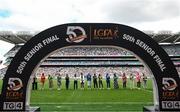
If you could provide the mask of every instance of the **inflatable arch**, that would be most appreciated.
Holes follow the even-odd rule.
[[[172,62],[166,52],[150,37],[142,32],[131,27],[119,24],[103,23],[74,23],[70,24],[65,24],[53,27],[41,32],[32,38],[21,48],[13,59],[9,66],[4,78],[3,85],[0,102],[0,110],[9,111],[7,110],[22,111],[30,109],[26,103],[28,99],[27,94],[29,90],[28,87],[28,82],[33,71],[37,67],[41,60],[45,58],[49,54],[54,51],[63,47],[74,45],[108,45],[120,47],[132,52],[143,61],[143,63],[147,66],[154,76],[154,90],[156,90],[155,94],[157,102],[156,107],[151,108],[144,108],[145,111],[149,110],[166,111],[180,111],[180,97],[179,93],[180,89],[180,79],[178,74]]]

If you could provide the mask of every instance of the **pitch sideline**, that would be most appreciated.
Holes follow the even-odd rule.
[[[71,102],[57,103],[50,103],[46,102],[48,103],[42,102],[38,102],[40,103],[30,103],[34,105],[36,104],[45,105],[77,105],[78,104],[83,105],[96,104],[131,104],[129,105],[134,104],[153,104],[153,102],[80,102],[82,103],[75,102]]]

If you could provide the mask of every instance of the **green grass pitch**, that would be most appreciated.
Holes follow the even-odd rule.
[[[87,85],[85,81],[85,88],[84,90],[80,89],[80,82],[78,85],[78,90],[73,90],[73,82],[71,79],[70,84],[70,90],[65,90],[65,84],[64,79],[62,83],[62,88],[61,90],[57,90],[57,84],[55,79],[54,82],[54,87],[51,91],[48,87],[48,80],[46,80],[45,86],[44,90],[40,90],[41,85],[38,82],[38,90],[35,90],[31,91],[31,98],[30,105],[33,106],[39,106],[43,112],[46,111],[54,112],[61,111],[72,112],[70,111],[81,112],[104,112],[102,111],[108,112],[112,112],[129,111],[127,112],[133,111],[142,112],[143,106],[153,105],[153,97],[152,80],[148,80],[148,88],[146,89],[141,88],[140,90],[136,89],[131,90],[129,87],[129,83],[127,83],[127,88],[125,89],[122,88],[122,82],[123,81],[119,80],[119,84],[120,88],[117,90],[113,89],[113,82],[111,79],[111,88],[110,90],[106,89],[106,84],[104,80],[103,84],[104,82],[104,89],[87,89]]]

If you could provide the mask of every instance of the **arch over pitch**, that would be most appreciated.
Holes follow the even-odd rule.
[[[65,24],[56,26],[43,31],[32,38],[20,49],[14,58],[9,66],[4,79],[1,97],[0,106],[0,110],[25,110],[27,109],[25,104],[27,99],[26,98],[27,93],[28,82],[33,71],[41,60],[45,57],[50,53],[60,48],[73,45],[108,45],[117,46],[128,50],[132,52],[140,58],[150,69],[154,76],[157,87],[157,92],[158,110],[180,110],[180,97],[179,93],[180,89],[180,79],[176,70],[172,62],[167,54],[152,38],[140,31],[131,27],[119,24],[103,23],[74,23],[70,24]]]

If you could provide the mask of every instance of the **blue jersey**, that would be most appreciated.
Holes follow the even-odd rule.
[[[87,81],[91,81],[91,75],[89,73],[87,76]]]
[[[110,81],[110,75],[108,74],[106,74],[106,81]]]

